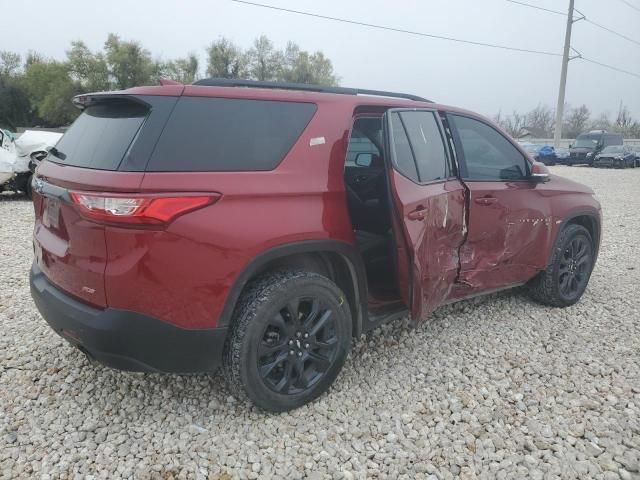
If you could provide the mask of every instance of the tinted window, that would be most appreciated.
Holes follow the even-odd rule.
[[[432,112],[416,111],[405,111],[400,114],[409,138],[418,169],[419,179],[422,183],[446,179],[448,175],[447,160],[445,149],[440,131],[435,116]]]
[[[582,134],[578,136],[574,145],[575,148],[594,148],[602,138],[602,134]]]
[[[145,119],[148,113],[148,108],[134,102],[118,100],[111,101],[87,107],[55,146],[59,154],[55,156],[50,154],[48,160],[68,165],[105,170],[117,170],[124,156]]]
[[[369,155],[381,156],[379,149],[371,139],[372,138],[380,144],[382,139],[382,123],[380,118],[359,118],[355,120],[349,142],[345,162],[345,166],[349,167],[362,166],[355,163],[358,154],[362,154],[359,161],[362,162],[364,156],[368,157]]]
[[[183,97],[178,102],[161,136],[147,167],[147,171],[222,171],[273,170],[284,157],[298,138],[312,117],[316,109],[315,104],[237,99]]]
[[[526,178],[527,173],[526,160],[517,148],[499,132],[485,123],[466,117],[453,115],[451,116],[459,134],[463,152],[465,165],[462,171],[462,178],[472,180],[514,180]]]
[[[613,134],[614,135],[604,135],[603,142],[604,146],[611,145],[622,145],[623,143],[623,139],[621,135],[617,135]]]
[[[621,153],[624,151],[623,146],[608,146],[603,149],[602,153]]]
[[[391,116],[391,124],[393,147],[393,155],[396,167],[398,171],[408,178],[418,182],[419,180],[414,159],[408,139],[403,125],[398,114],[394,112]]]

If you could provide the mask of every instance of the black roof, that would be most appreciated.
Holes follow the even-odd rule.
[[[415,95],[402,93],[374,90],[339,87],[332,87],[310,84],[306,84],[283,82],[274,82],[236,79],[216,78],[209,78],[195,81],[192,85],[209,86],[240,87],[292,90],[314,92],[350,95],[366,95],[390,97],[433,103],[432,101]]]

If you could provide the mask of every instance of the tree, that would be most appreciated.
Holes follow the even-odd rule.
[[[67,59],[70,73],[75,80],[79,83],[83,90],[88,92],[93,91],[105,91],[110,90],[112,86],[109,69],[105,56],[101,53],[93,53],[89,49],[82,41],[73,41],[71,48],[67,52]]]
[[[494,116],[494,121],[510,135],[514,138],[519,138],[523,135],[525,128],[526,124],[527,116],[515,111],[509,116],[503,117],[501,111]]]
[[[563,129],[563,136],[566,138],[576,138],[577,136],[588,128],[591,113],[585,104],[577,108],[572,108],[565,119]]]
[[[601,130],[607,130],[611,128],[611,122],[609,118],[609,114],[606,112],[602,112],[590,125],[590,129]]]
[[[554,112],[546,105],[539,104],[537,107],[529,112],[526,117],[527,127],[534,129],[540,132],[544,138],[550,135],[554,125]]]
[[[159,65],[152,60],[150,52],[142,47],[139,42],[131,41],[122,41],[116,34],[109,34],[104,46],[106,54],[106,59],[115,88],[120,89],[126,89],[131,87],[156,83],[160,73]]]
[[[26,68],[22,81],[31,103],[34,113],[34,120],[46,126],[57,126],[69,124],[76,118],[79,112],[71,103],[71,98],[80,92],[71,79],[68,64],[49,60],[30,63]]]
[[[332,62],[320,52],[311,53],[301,50],[294,42],[289,42],[284,50],[277,50],[266,36],[262,35],[255,40],[251,49],[245,52],[240,48],[225,38],[221,38],[212,44],[207,50],[208,56],[207,75],[212,77],[227,78],[242,78],[266,81],[272,80],[299,83],[308,83],[326,85],[337,85],[338,79],[334,74]]]
[[[31,112],[31,105],[26,91],[15,78],[4,75],[0,75],[0,128],[6,128],[15,131],[18,126],[25,125],[29,123]]]
[[[16,76],[20,69],[21,59],[20,55],[16,53],[8,51],[0,51],[0,77],[11,77]]]
[[[199,62],[197,57],[194,53],[190,53],[184,58],[180,58],[164,63],[161,68],[161,75],[184,84],[191,84],[198,78]]]
[[[252,48],[247,52],[248,70],[249,75],[257,80],[264,81],[272,81],[279,77],[279,70],[282,64],[282,54],[274,49],[273,43],[263,34],[255,40]]]
[[[214,42],[206,49],[208,57],[207,69],[206,72],[209,77],[224,78],[245,78],[247,74],[246,66],[247,62],[246,56],[239,47],[232,42],[222,37]]]

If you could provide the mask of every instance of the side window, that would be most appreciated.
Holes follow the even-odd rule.
[[[398,113],[392,113],[390,118],[393,149],[393,156],[396,167],[399,172],[408,178],[419,183],[418,171],[417,173],[416,165],[406,132]]]
[[[437,122],[433,112],[419,111],[405,111],[400,114],[408,135],[413,152],[416,161],[420,182],[424,183],[446,179],[448,175],[448,171],[447,158],[442,136]]]
[[[464,164],[462,168],[462,178],[468,180],[518,180],[526,178],[528,172],[526,159],[515,146],[496,130],[483,122],[463,116],[450,115],[458,132],[464,156]]]
[[[376,160],[381,158],[381,154],[379,148],[370,138],[371,137],[381,145],[382,129],[382,122],[380,118],[357,118],[354,123],[348,145],[345,163],[345,167],[366,167],[379,164]]]

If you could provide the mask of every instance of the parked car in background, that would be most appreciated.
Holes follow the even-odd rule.
[[[610,133],[605,130],[595,130],[578,135],[574,144],[570,146],[570,155],[565,161],[566,165],[585,164],[592,165],[596,155],[602,151],[605,147],[617,145],[623,145],[623,135],[616,133]]]
[[[636,145],[631,147],[633,152],[634,152],[635,158],[634,163],[635,167],[640,167],[640,145]]]
[[[591,188],[550,173],[493,122],[473,112],[438,104],[412,95],[333,87],[205,78],[192,85],[169,85],[81,95],[73,101],[83,112],[37,169],[33,191],[35,218],[33,236],[34,258],[30,276],[32,298],[51,328],[91,358],[117,369],[184,373],[213,371],[220,365],[233,392],[267,410],[284,412],[313,400],[329,388],[345,363],[353,339],[385,322],[409,314],[414,322],[425,321],[439,305],[524,284],[535,301],[560,308],[575,304],[584,293],[597,258],[601,235],[601,208]]]
[[[14,165],[16,154],[13,134],[6,130],[0,129],[0,191],[4,190],[3,186],[13,178],[14,174]]]
[[[40,161],[45,158],[49,149],[54,146],[61,137],[62,133],[32,130],[27,130],[16,139],[8,132],[2,130],[0,138],[2,147],[0,150],[0,191],[12,191],[24,193],[31,198],[31,182],[33,173]]]
[[[570,151],[568,148],[560,147],[553,149],[555,150],[556,158],[557,163],[562,163],[560,164],[566,163],[567,158],[569,157]]]
[[[534,160],[538,161],[547,165],[555,165],[557,160],[555,152],[553,147],[547,145],[543,145],[535,144],[527,142],[522,142],[521,144],[524,150],[531,155]]]
[[[636,153],[632,150],[630,146],[624,145],[615,145],[606,147],[598,154],[595,157],[593,164],[594,167],[632,168],[636,166]]]

